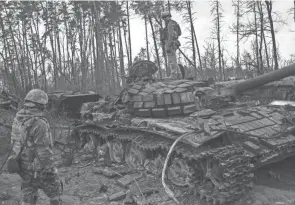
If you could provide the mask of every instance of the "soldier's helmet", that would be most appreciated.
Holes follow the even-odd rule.
[[[162,20],[163,19],[167,17],[171,17],[173,16],[169,13],[171,12],[166,11],[164,12],[163,12],[161,16],[162,16]]]
[[[26,96],[25,99],[26,103],[24,104],[28,106],[33,106],[29,103],[36,103],[40,105],[44,105],[45,106],[48,102],[48,98],[47,94],[43,91],[39,89],[34,89],[30,91],[29,91]]]

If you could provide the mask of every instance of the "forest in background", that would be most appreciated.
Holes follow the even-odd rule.
[[[276,24],[285,25],[284,20],[273,9],[274,1],[246,1],[234,0],[231,5],[235,8],[235,21],[234,25],[228,25],[236,37],[236,51],[233,56],[225,57],[226,50],[222,36],[223,9],[221,1],[210,0],[211,16],[214,26],[212,30],[212,39],[205,44],[205,52],[200,52],[198,41],[198,33],[194,27],[194,22],[197,17],[197,11],[192,10],[192,1],[69,1],[65,2],[53,1],[0,1],[0,87],[22,97],[32,88],[40,88],[47,92],[58,90],[85,91],[92,90],[102,95],[118,93],[126,84],[125,79],[133,62],[140,60],[152,60],[159,68],[156,78],[161,79],[169,74],[163,46],[160,40],[160,30],[164,28],[164,23],[161,19],[161,12],[167,10],[179,13],[183,16],[184,23],[179,22],[183,30],[184,25],[188,27],[188,35],[182,37],[187,42],[180,47],[188,58],[184,58],[179,52],[179,62],[194,71],[195,78],[199,80],[213,77],[217,80],[224,80],[229,77],[250,78],[295,62],[294,56],[290,55],[290,59],[281,59],[275,34],[279,31],[274,29]],[[147,43],[138,53],[134,54],[132,50],[132,45],[137,43],[131,39],[130,27],[135,26],[129,23],[132,17],[140,18],[145,26],[145,35],[141,39]],[[241,52],[241,43],[246,40],[251,42],[251,50]],[[295,24],[295,0],[294,6],[290,8],[289,15],[293,15]]]

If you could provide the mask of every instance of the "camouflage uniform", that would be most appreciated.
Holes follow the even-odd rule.
[[[62,183],[57,174],[57,170],[54,165],[52,146],[53,146],[53,139],[50,130],[49,122],[41,115],[43,115],[42,111],[33,106],[34,107],[26,107],[18,112],[14,120],[12,127],[11,139],[14,144],[13,151],[15,155],[19,152],[22,146],[24,146],[23,150],[21,154],[21,160],[20,165],[21,171],[19,174],[22,179],[21,189],[23,194],[22,201],[22,205],[33,205],[37,203],[38,193],[38,189],[42,189],[46,195],[50,198],[50,205],[58,205],[62,204],[60,197],[62,193]],[[31,106],[32,102],[28,102],[24,105]],[[27,137],[29,137],[25,146],[26,137]]]
[[[164,18],[165,20],[166,24],[166,26],[164,30],[164,41],[166,56],[167,56],[168,66],[169,66],[171,71],[170,78],[175,79],[181,78],[180,77],[180,73],[179,68],[177,62],[176,54],[176,50],[179,48],[180,44],[178,40],[178,35],[175,28],[177,25],[178,24],[174,21],[170,19],[165,19],[165,18],[170,17],[171,17],[171,14],[164,12],[162,15],[163,20]]]

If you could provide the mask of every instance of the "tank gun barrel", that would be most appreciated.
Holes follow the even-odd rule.
[[[281,69],[270,72],[256,77],[239,83],[235,84],[237,85],[232,85],[228,87],[234,87],[236,93],[240,93],[245,91],[251,89],[261,86],[268,83],[282,79],[289,76],[295,75],[295,64],[292,64]]]
[[[222,96],[223,95],[225,96],[238,94],[244,92],[248,90],[253,89],[271,82],[279,80],[289,76],[295,75],[295,64],[291,64],[291,65],[285,67],[278,70],[273,71],[256,77],[251,79],[246,80],[226,87],[219,90],[217,94],[216,92],[211,93],[211,96],[216,95]]]

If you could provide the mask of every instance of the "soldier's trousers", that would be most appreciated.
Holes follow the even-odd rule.
[[[179,78],[180,74],[180,73],[177,61],[176,54],[176,49],[169,47],[171,48],[168,48],[166,47],[167,62],[169,67],[170,67],[171,74],[169,75],[174,79],[175,79]]]
[[[58,176],[57,174],[49,172],[44,173],[42,172],[38,172],[37,175],[32,172],[28,171],[24,172],[23,171],[20,175],[22,179],[21,190],[23,195],[22,198],[22,205],[34,205],[37,203],[38,195],[38,189],[41,189],[46,194],[50,201],[50,205],[61,205],[62,203],[60,197],[62,194],[63,190],[63,186],[62,182]]]

